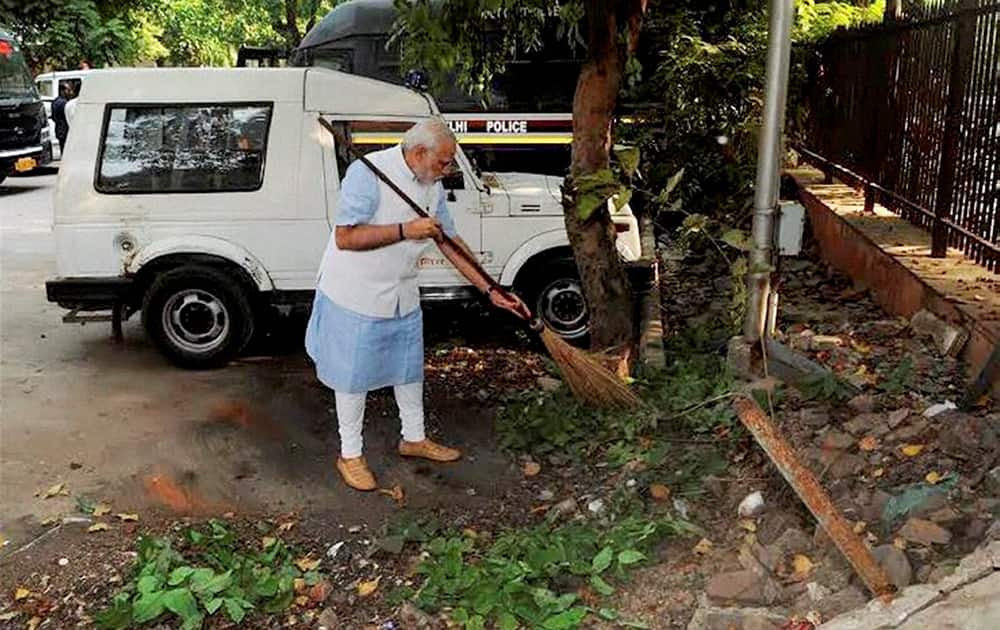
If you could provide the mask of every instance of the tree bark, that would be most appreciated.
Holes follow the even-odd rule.
[[[588,53],[578,80],[573,103],[573,139],[570,175],[564,188],[563,203],[567,230],[590,313],[591,347],[596,350],[620,347],[633,341],[633,315],[631,289],[615,245],[616,233],[609,213],[605,210],[596,211],[585,223],[578,218],[575,197],[572,193],[574,178],[608,168],[610,159],[612,118],[622,77],[626,53],[634,48],[647,0],[620,0],[614,3],[603,0],[586,0],[586,11]],[[627,30],[627,45],[619,47],[619,30],[624,26]]]

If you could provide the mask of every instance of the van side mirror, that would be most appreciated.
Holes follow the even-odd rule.
[[[445,176],[441,181],[443,188],[448,191],[461,190],[465,189],[463,173],[459,170]]]

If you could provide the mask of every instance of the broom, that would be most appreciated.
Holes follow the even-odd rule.
[[[610,370],[595,357],[571,345],[524,306],[518,313],[540,337],[547,351],[559,369],[572,393],[583,402],[599,407],[636,407],[641,401],[616,374]],[[369,160],[361,154],[348,142],[342,142],[344,146],[369,168],[375,175],[395,192],[415,213],[424,218],[432,217],[414,201]],[[450,237],[442,232],[441,237],[446,244],[470,265],[477,275],[493,289],[506,298],[511,299],[510,293],[501,287],[468,252]],[[328,121],[319,116],[319,123],[337,140],[338,133]]]

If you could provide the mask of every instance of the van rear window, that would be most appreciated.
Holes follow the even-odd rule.
[[[260,188],[263,180],[267,140],[272,110],[271,103],[229,104],[108,106],[106,112],[99,164],[95,187],[99,192],[125,194],[131,193],[251,191]]]

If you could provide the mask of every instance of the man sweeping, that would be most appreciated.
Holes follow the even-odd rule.
[[[449,244],[439,239],[443,231],[468,252],[466,244],[459,238],[449,213],[440,179],[450,170],[457,148],[455,136],[442,120],[428,119],[409,128],[400,145],[366,155],[370,162],[417,203],[424,207],[431,218],[418,218],[408,204],[359,159],[349,166],[342,182],[334,230],[319,268],[315,301],[306,334],[306,350],[314,362],[319,380],[334,391],[342,452],[335,465],[348,487],[367,492],[378,487],[363,455],[362,431],[367,392],[392,385],[402,426],[399,454],[439,462],[455,461],[462,456],[458,450],[427,440],[424,427],[423,390],[423,329],[417,275],[417,259],[433,239],[447,259],[496,306],[515,312],[524,308],[518,298],[492,289]]]

